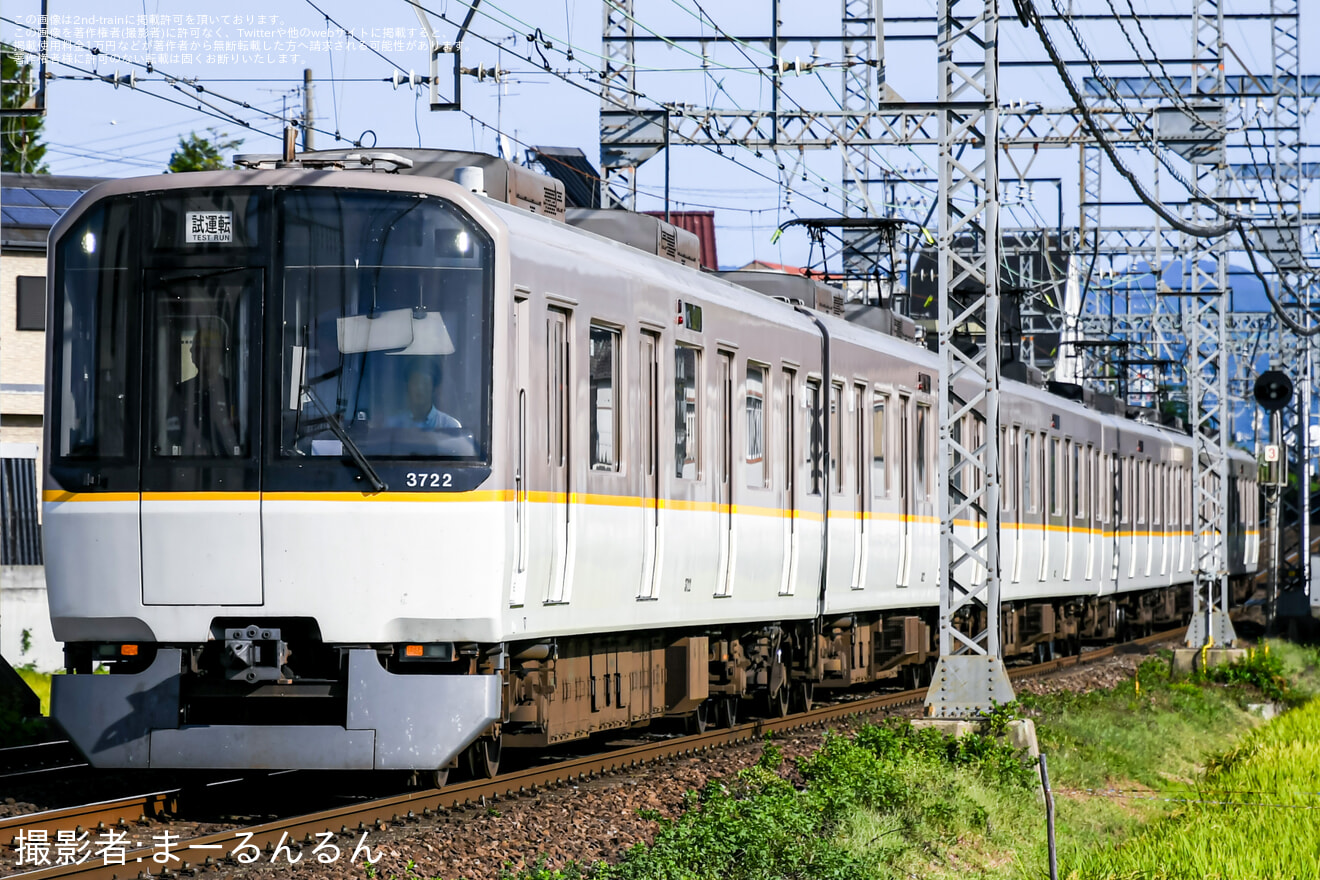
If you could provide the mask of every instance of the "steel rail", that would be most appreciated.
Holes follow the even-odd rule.
[[[625,748],[500,775],[494,779],[465,782],[438,789],[416,791],[211,834],[174,843],[167,854],[173,858],[163,863],[152,860],[163,848],[139,846],[126,852],[123,865],[89,859],[81,864],[58,865],[12,876],[30,880],[75,877],[91,880],[121,880],[151,876],[169,876],[216,866],[226,861],[225,853],[244,843],[257,863],[266,863],[281,843],[297,855],[308,856],[319,835],[330,833],[340,851],[351,851],[362,835],[429,820],[439,812],[530,793],[641,767],[650,763],[695,755],[719,747],[755,741],[774,733],[819,726],[827,722],[925,701],[926,687],[823,706],[782,718],[762,719],[729,728]],[[1008,671],[1011,679],[1038,677],[1107,658],[1124,646],[1145,646],[1183,636],[1186,626],[1121,643]],[[46,828],[45,818],[94,806],[0,820],[0,833],[10,827]],[[174,812],[177,790],[153,795],[158,814]],[[114,802],[120,813],[133,811],[140,800]]]
[[[29,774],[87,766],[69,740],[56,740],[48,742],[0,748],[0,779],[12,778]]]

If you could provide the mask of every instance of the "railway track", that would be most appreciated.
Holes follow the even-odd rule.
[[[33,775],[86,767],[88,766],[71,743],[65,739],[37,744],[0,748],[0,780],[11,779]]]
[[[173,877],[218,867],[237,851],[265,862],[281,844],[306,855],[324,840],[330,840],[346,858],[365,833],[368,846],[371,834],[428,820],[438,812],[534,792],[628,770],[658,761],[689,756],[713,749],[762,739],[766,734],[814,727],[844,718],[867,715],[924,701],[926,687],[831,704],[782,718],[762,719],[734,727],[638,745],[503,774],[493,779],[458,783],[444,788],[405,793],[173,842],[166,853],[144,826],[147,820],[173,816],[186,806],[180,789],[0,820],[0,852],[14,863],[19,835],[44,829],[53,845],[57,830],[87,832],[92,843],[109,828],[126,834],[128,846],[109,865],[104,858],[89,857],[80,864],[51,865],[19,875],[26,880],[67,877],[89,880],[125,880],[147,876]],[[1044,676],[1109,657],[1121,649],[1155,644],[1182,636],[1185,626],[1121,644],[1008,670],[1012,680]]]

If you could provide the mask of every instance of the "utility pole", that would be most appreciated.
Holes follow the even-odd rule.
[[[308,68],[303,70],[303,113],[302,117],[303,139],[303,149],[305,153],[314,150],[314,107],[312,70]]]
[[[1233,407],[1228,395],[1227,294],[1227,257],[1224,238],[1211,240],[1198,238],[1183,242],[1184,278],[1190,280],[1190,290],[1182,289],[1182,324],[1186,335],[1189,378],[1189,416],[1193,442],[1193,508],[1195,512],[1192,619],[1186,637],[1187,648],[1231,648],[1237,639],[1229,614],[1228,534],[1230,476],[1228,467]],[[1223,12],[1219,0],[1197,0],[1193,14],[1193,39],[1192,94],[1202,98],[1201,107],[1221,107],[1225,94]],[[1209,135],[1216,143],[1195,163],[1197,188],[1218,206],[1226,197],[1227,150],[1222,129]],[[1213,221],[1218,218],[1213,206],[1192,201],[1189,205],[1190,221]]]
[[[939,660],[926,700],[926,714],[940,718],[976,717],[1015,697],[1003,664],[1000,631],[1000,366],[1001,362],[999,185],[1000,131],[997,39],[999,19],[997,0],[937,0],[937,48],[939,61],[938,308],[939,349],[943,366],[939,388],[937,478],[940,522],[939,609]],[[969,352],[954,343],[955,331],[984,327],[983,344]],[[968,235],[979,239],[980,247],[957,247]],[[954,435],[957,423],[967,427]]]

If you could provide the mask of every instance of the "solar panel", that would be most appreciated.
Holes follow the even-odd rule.
[[[62,209],[71,206],[84,192],[80,190],[60,190],[31,188],[27,191],[49,207]]]
[[[5,187],[0,193],[0,204],[7,206],[43,206],[43,202],[26,189],[14,187]]]
[[[62,212],[46,207],[34,207],[9,205],[4,208],[5,213],[14,225],[34,227],[49,228],[58,220]]]

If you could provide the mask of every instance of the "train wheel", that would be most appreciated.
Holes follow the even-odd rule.
[[[498,774],[502,750],[502,742],[498,736],[493,738],[482,738],[474,742],[466,749],[464,754],[466,763],[470,776],[474,779],[487,779],[492,778]]]
[[[724,697],[719,704],[719,712],[718,723],[720,727],[732,728],[738,725],[739,705],[740,698],[735,695]]]
[[[763,714],[767,717],[784,717],[789,713],[790,699],[790,686],[788,682],[784,682],[773,692],[768,691],[763,694],[762,701]]]
[[[692,714],[685,719],[685,726],[688,734],[698,734],[706,732],[709,725],[709,707],[710,701],[707,700],[700,703]]]
[[[415,771],[407,774],[407,787],[414,789],[442,788],[447,784],[450,771],[450,767],[446,767],[431,771],[421,770]]]
[[[814,684],[809,681],[796,682],[792,687],[792,712],[807,712],[812,708],[814,695]]]

